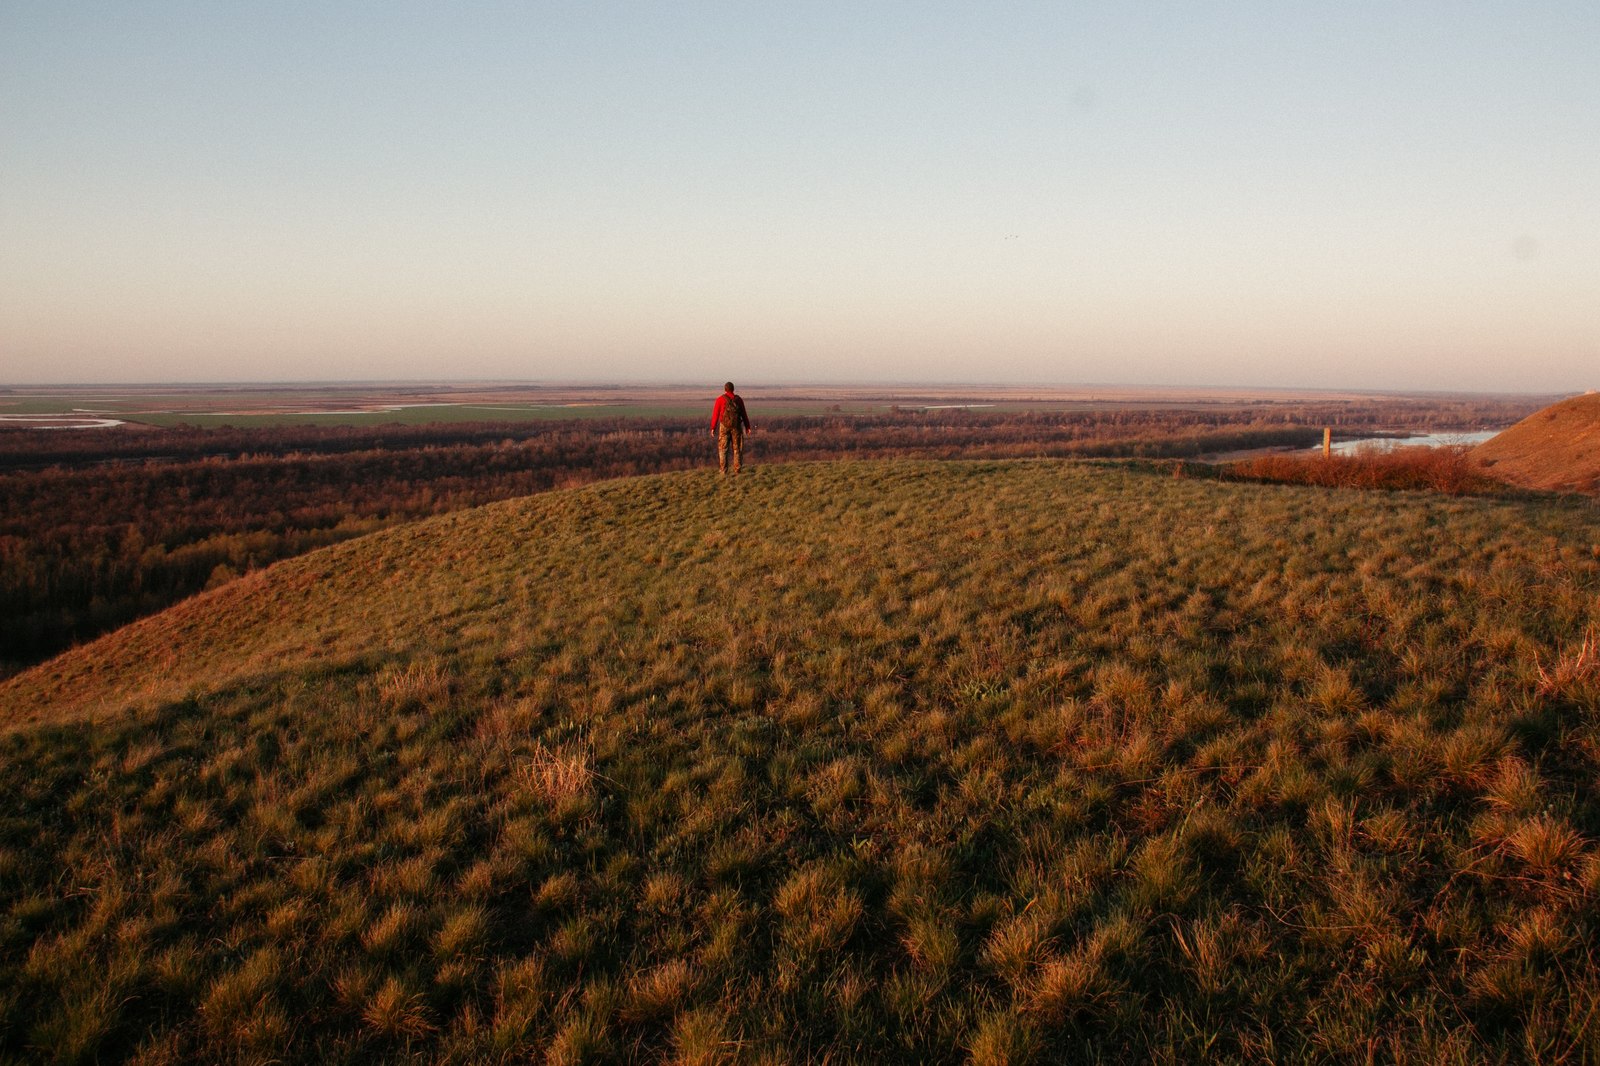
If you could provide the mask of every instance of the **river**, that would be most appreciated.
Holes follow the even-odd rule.
[[[1473,446],[1498,435],[1499,430],[1436,433],[1397,438],[1366,438],[1333,442],[1332,451],[1339,454],[1347,454],[1366,448],[1386,451],[1398,447],[1413,447],[1418,446],[1433,447],[1462,445]],[[1311,449],[1320,453],[1322,446],[1318,443]]]

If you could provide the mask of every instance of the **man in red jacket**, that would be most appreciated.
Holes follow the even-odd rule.
[[[711,432],[717,440],[720,473],[725,477],[729,472],[729,452],[732,452],[732,473],[737,475],[741,467],[744,434],[751,428],[743,401],[737,394],[733,382],[726,382],[723,393],[715,401],[711,421]]]

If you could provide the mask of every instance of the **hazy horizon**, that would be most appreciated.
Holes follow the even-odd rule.
[[[1119,396],[1229,397],[1240,398],[1280,394],[1286,399],[1309,396],[1480,397],[1564,398],[1595,393],[1596,389],[1545,390],[1531,389],[1484,390],[1464,388],[1359,388],[1259,385],[1238,382],[1188,386],[1167,384],[1106,381],[1053,382],[1047,381],[970,381],[898,379],[848,381],[828,379],[764,380],[742,376],[737,386],[742,394],[757,395],[763,391],[789,393],[810,390],[868,394],[879,389],[887,394],[920,390],[978,397],[993,389],[994,397],[1033,390],[1033,399],[1110,399]],[[0,391],[47,395],[56,390],[68,395],[83,391],[126,390],[137,393],[170,389],[203,394],[278,390],[329,391],[458,390],[464,393],[485,390],[547,389],[556,392],[631,390],[642,393],[703,392],[709,400],[721,392],[722,382],[710,380],[640,379],[416,378],[376,379],[301,379],[38,382],[0,382]]]
[[[452,381],[880,383],[1548,394],[1584,392],[1600,381],[1600,8],[1573,0],[1506,8],[1433,2],[1294,11],[1256,0],[1222,5],[811,5],[770,10],[730,4],[165,4],[155,8],[28,1],[0,7],[0,377],[8,385]]]

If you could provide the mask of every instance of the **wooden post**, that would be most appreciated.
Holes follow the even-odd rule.
[[[1323,452],[1324,458],[1331,458],[1331,427],[1325,427],[1323,438]]]

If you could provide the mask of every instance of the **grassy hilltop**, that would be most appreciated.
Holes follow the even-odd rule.
[[[1042,461],[942,463],[896,461],[757,467],[729,486],[702,472],[621,480],[454,513],[315,551],[225,585],[0,683],[0,1060],[509,1061],[1054,1061],[1600,1060],[1600,794],[1600,513],[1584,502],[1464,499],[1191,481],[1139,468]]]
[[[1600,493],[1600,392],[1591,392],[1558,402],[1533,414],[1473,450],[1472,459],[1497,478],[1525,487],[1553,491]]]

